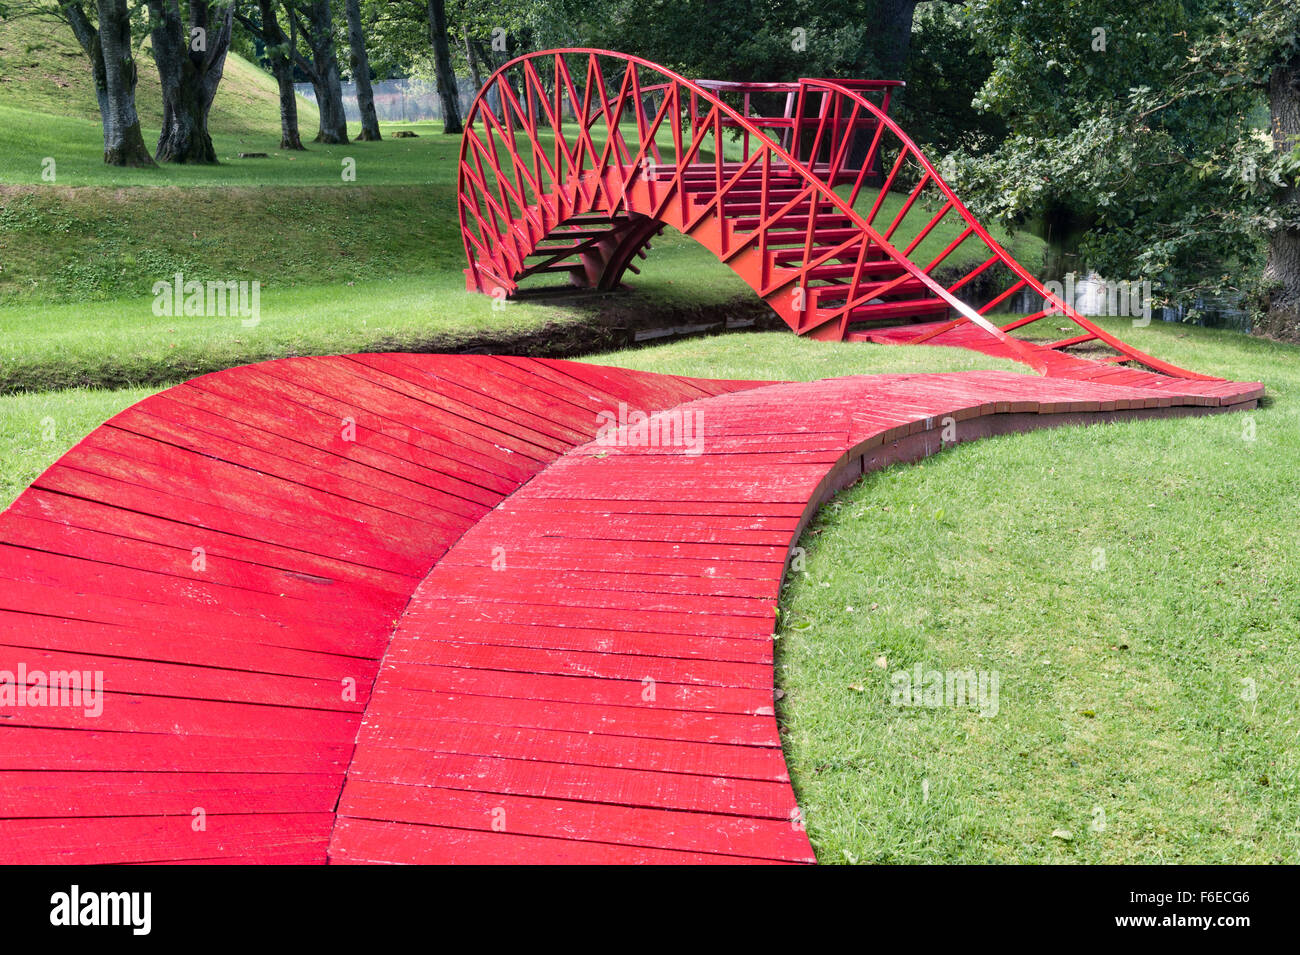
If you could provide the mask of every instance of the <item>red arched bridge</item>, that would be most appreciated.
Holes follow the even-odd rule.
[[[529,276],[565,274],[573,283],[602,289],[615,288],[666,225],[692,237],[738,274],[799,334],[823,339],[959,345],[1023,362],[1045,375],[1133,384],[1131,364],[1180,379],[1207,379],[1139,351],[1077,312],[1012,257],[963,205],[935,167],[886,112],[896,81],[804,79],[791,83],[695,82],[641,58],[599,50],[565,49],[521,56],[494,73],[471,108],[461,148],[458,199],[470,290],[511,296]],[[1026,341],[1013,333],[1045,318],[1078,326],[1059,340]],[[998,309],[1028,300],[1036,310],[999,324]]]

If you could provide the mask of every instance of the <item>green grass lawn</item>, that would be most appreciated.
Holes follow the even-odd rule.
[[[5,136],[7,148],[0,155],[0,183],[42,185],[42,162],[47,156],[55,159],[56,186],[138,186],[142,187],[282,185],[361,186],[455,182],[459,137],[442,135],[441,124],[381,124],[381,131],[411,130],[418,137],[332,145],[312,143],[316,119],[300,115],[300,127],[306,151],[279,151],[279,114],[246,129],[224,129],[215,122],[210,128],[219,165],[164,165],[148,168],[109,167],[102,162],[102,137],[98,119],[53,116],[0,101],[0,122],[13,130]],[[144,141],[151,150],[157,145],[158,128],[144,122]],[[267,158],[238,158],[240,152],[267,152]],[[344,180],[345,159],[355,170],[355,180]]]
[[[153,388],[127,389],[73,389],[28,394],[0,396],[0,509],[6,507],[49,466],[93,429],[118,412],[154,392]]]
[[[694,316],[716,321],[725,313],[758,313],[762,307],[739,278],[690,239],[663,237],[633,289],[605,295],[582,295],[512,301],[496,308],[491,297],[465,291],[462,272],[445,267],[428,273],[362,278],[366,270],[340,273],[333,284],[273,284],[260,292],[259,322],[248,328],[239,316],[156,316],[153,295],[39,305],[24,303],[0,307],[0,394],[72,387],[110,387],[177,382],[201,373],[275,357],[367,351],[455,351],[492,345],[498,350],[528,348],[566,353],[582,325],[599,322],[619,327],[688,324]],[[189,278],[222,274],[201,269],[177,268]]]

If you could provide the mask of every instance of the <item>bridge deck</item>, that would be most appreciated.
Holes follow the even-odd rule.
[[[820,500],[864,470],[938,450],[943,415],[958,419],[958,437],[1110,416],[1218,411],[1220,398],[1172,389],[1001,373],[853,377],[806,384],[697,381],[573,363],[480,357],[374,355],[278,361],[210,375],[152,396],[94,431],[0,516],[0,668],[31,687],[59,670],[103,675],[102,708],[0,700],[0,862],[812,861],[782,758],[772,690],[773,613],[788,549]],[[603,412],[617,416],[622,406],[700,425],[666,446],[592,443]]]

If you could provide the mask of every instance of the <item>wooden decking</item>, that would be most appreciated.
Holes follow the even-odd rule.
[[[0,862],[813,862],[782,757],[771,686],[773,613],[789,547],[819,502],[866,469],[938,450],[948,415],[961,441],[994,430],[1111,417],[1253,407],[1257,385],[1209,395],[1200,381],[1167,388],[992,372],[854,377],[798,385],[692,380],[565,362],[486,357],[372,355],[282,360],[209,375],[149,398],[92,432],[0,516],[0,672],[102,674],[102,714],[79,705],[0,705]],[[667,444],[636,446],[627,428],[594,443],[601,417],[622,409],[699,426]]]
[[[1172,377],[1139,367],[1130,367],[1062,350],[1059,343],[1041,343],[1012,338],[1005,343],[974,324],[945,321],[887,328],[850,334],[850,340],[890,344],[922,344],[969,349],[994,357],[1041,366],[1048,377],[1067,378],[1079,381],[1139,387],[1160,394],[1172,394],[1210,406],[1231,405],[1258,399],[1265,391],[1259,382],[1245,383],[1212,378],[1188,378]],[[1088,335],[1080,335],[1077,339],[1087,339]]]

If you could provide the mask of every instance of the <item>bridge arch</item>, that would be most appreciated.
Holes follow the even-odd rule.
[[[613,289],[664,227],[672,227],[702,244],[750,285],[796,333],[824,339],[972,345],[1027,364],[1042,374],[1076,364],[1078,351],[1109,367],[1138,365],[1171,377],[1214,380],[1142,353],[1093,322],[1043,285],[981,225],[915,143],[871,96],[889,87],[889,81],[802,79],[795,83],[732,83],[692,80],[642,58],[598,49],[562,49],[523,55],[492,74],[470,109],[460,154],[457,200],[470,290],[512,296],[530,275],[565,272],[574,284]],[[1048,317],[1075,322],[1079,333],[1039,345],[1011,333]],[[996,310],[1022,297],[1042,305],[1035,312],[998,325]],[[785,110],[760,114],[750,107],[754,98],[785,95]]]

